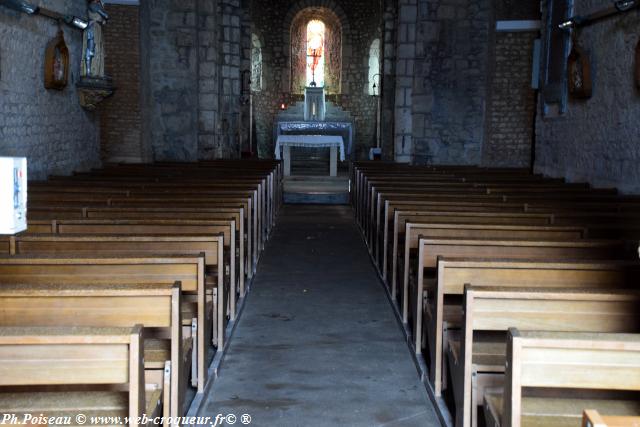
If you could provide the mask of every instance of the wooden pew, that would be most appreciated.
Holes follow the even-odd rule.
[[[609,332],[632,333],[640,332],[640,314],[637,310],[640,294],[637,290],[559,289],[540,289],[485,287],[477,288],[467,284],[465,291],[463,307],[464,318],[459,337],[449,333],[450,340],[448,353],[456,408],[456,426],[475,426],[477,421],[477,406],[482,404],[484,392],[488,384],[498,387],[504,378],[506,340],[504,335],[509,328],[514,327],[524,330],[580,332]]]
[[[394,283],[398,286],[401,279],[400,295],[403,318],[406,322],[408,306],[406,306],[410,281],[415,279],[417,272],[410,272],[420,256],[420,239],[494,240],[549,241],[562,241],[581,240],[586,232],[583,228],[566,226],[561,228],[543,225],[510,225],[485,223],[485,218],[470,218],[461,224],[418,223],[406,222],[403,239],[404,248],[399,247],[400,241],[396,250],[396,262],[393,266],[396,272],[395,283],[392,275],[392,291]],[[436,258],[427,253],[432,262],[431,267],[424,268],[435,268]],[[503,217],[507,224],[509,217]],[[513,217],[517,223],[519,218]]]
[[[207,326],[212,323],[216,326],[214,330],[214,342],[218,344],[216,317],[211,318],[211,313],[218,311],[213,307],[217,302],[217,292],[213,296],[211,304],[205,300],[205,260],[202,254],[198,256],[185,256],[145,257],[138,255],[112,257],[108,256],[83,258],[62,255],[28,256],[0,256],[0,288],[5,284],[17,283],[46,285],[55,284],[62,286],[83,285],[87,283],[106,286],[119,285],[137,286],[153,284],[173,284],[176,280],[181,282],[183,296],[182,300],[183,336],[191,336],[194,350],[192,364],[192,384],[200,392],[204,391],[207,372],[206,367],[209,360],[206,338],[210,332]]]
[[[156,256],[187,255],[196,256],[205,253],[206,281],[208,287],[217,289],[217,311],[214,315],[217,324],[218,348],[222,348],[224,344],[224,331],[226,320],[224,313],[228,296],[224,289],[223,252],[224,243],[222,235],[212,236],[147,235],[143,236],[89,235],[33,235],[9,236],[9,255],[72,254],[78,256],[92,256],[97,253],[104,255],[116,255],[120,254]]]
[[[583,421],[582,427],[640,427],[640,416],[621,416],[611,415],[603,416],[596,410],[585,410],[583,414]]]
[[[462,200],[453,202],[412,201],[408,201],[400,199],[385,199],[380,219],[376,223],[376,235],[377,241],[375,242],[376,254],[376,260],[383,263],[391,241],[390,236],[393,232],[394,228],[395,213],[399,211],[409,211],[416,215],[420,214],[429,215],[438,214],[442,212],[455,212],[459,214],[466,213],[473,215],[478,215],[494,213],[500,213],[525,214],[524,209],[522,205],[507,204],[490,202],[475,202]],[[550,215],[543,214],[537,214],[541,221],[551,222],[544,218]],[[382,260],[380,260],[380,255],[381,251],[383,255]],[[527,213],[532,218],[535,216]],[[398,230],[402,232],[404,227]]]
[[[35,228],[35,233],[46,234],[82,234],[87,235],[91,234],[140,235],[207,235],[212,236],[223,235],[225,244],[225,277],[230,283],[226,285],[229,291],[229,315],[231,320],[235,319],[236,314],[237,294],[244,295],[244,266],[242,260],[243,252],[235,247],[237,242],[235,220],[225,221],[192,220],[178,219],[171,220],[157,219],[135,220],[95,220],[88,219],[84,220],[56,220],[44,223],[36,221],[29,221],[27,230],[30,235]],[[50,230],[43,233],[44,229]]]
[[[405,222],[403,234],[397,240],[395,250],[395,262],[391,264],[393,269],[391,284],[392,294],[396,295],[399,278],[402,278],[402,289],[406,288],[409,278],[409,268],[411,263],[417,255],[419,240],[420,236],[427,238],[503,239],[576,240],[584,238],[586,233],[585,228],[566,226],[555,226],[528,224],[529,217],[525,214],[502,214],[498,212],[489,217],[485,216],[461,215],[448,215],[425,217],[426,220],[410,221]]]
[[[640,265],[635,261],[620,262],[612,261],[581,261],[537,260],[490,260],[467,258],[439,258],[437,265],[437,274],[434,281],[429,282],[425,290],[424,305],[426,337],[428,341],[430,381],[437,397],[441,395],[447,375],[445,359],[448,342],[448,331],[461,328],[462,322],[462,303],[460,299],[464,293],[465,284],[472,283],[476,288],[488,286],[542,288],[578,288],[613,289],[621,287],[634,287],[640,280]]]
[[[247,231],[244,207],[237,207],[196,209],[167,207],[163,208],[145,207],[133,207],[129,208],[104,208],[98,209],[86,208],[86,218],[98,220],[108,219],[117,220],[189,220],[193,221],[202,220],[208,221],[231,220],[236,221],[236,233],[238,237],[238,247],[240,251],[240,259],[244,260],[244,269],[247,279],[252,278],[255,270],[255,260],[253,256],[253,240],[252,233]]]
[[[144,348],[141,325],[130,328],[106,328],[0,327],[0,386],[0,410],[4,414],[14,414],[20,422],[25,421],[25,416],[33,417],[26,420],[26,424],[36,423],[39,417],[70,417],[70,422],[75,423],[76,415],[99,416],[129,417],[131,426],[140,425],[138,418],[145,414],[151,417],[159,415],[160,390],[145,391],[143,360]],[[42,391],[51,386],[71,386],[84,385],[85,389],[72,392]],[[100,391],[106,384],[120,389]]]
[[[191,339],[183,340],[182,335],[181,301],[180,284],[137,285],[53,284],[3,284],[0,288],[0,306],[4,307],[0,315],[0,326],[38,327],[43,326],[70,327],[77,326],[88,327],[129,327],[143,324],[145,346],[143,366],[147,372],[148,382],[154,382],[160,390],[164,387],[165,363],[169,360],[169,390],[164,390],[168,413],[172,418],[183,415],[183,401],[185,393],[186,375],[190,368]]]
[[[107,203],[99,204],[82,201],[73,202],[69,201],[30,202],[28,207],[30,219],[54,219],[87,218],[98,218],[95,213],[113,207],[125,208],[129,210],[138,209],[154,209],[167,212],[187,211],[204,212],[214,212],[219,209],[241,209],[244,213],[244,227],[247,233],[247,250],[252,256],[250,274],[254,271],[260,251],[264,243],[259,232],[261,224],[261,220],[252,207],[251,199],[245,198],[223,198],[207,199],[199,198],[186,200],[166,197],[168,198],[142,199],[131,198],[120,200],[111,200]],[[55,213],[48,212],[53,209],[57,212]],[[62,212],[65,212],[65,216],[61,216]]]
[[[595,260],[630,259],[631,254],[629,249],[625,243],[617,241],[561,240],[526,240],[464,239],[431,239],[419,238],[416,273],[417,279],[414,286],[408,279],[403,290],[403,314],[407,314],[407,323],[412,327],[415,349],[418,354],[422,353],[423,316],[423,297],[425,286],[425,270],[435,276],[438,258],[470,258],[493,259],[534,260]]]
[[[505,386],[504,393],[496,392],[485,395],[485,416],[489,427],[505,426],[512,427],[533,425],[566,426],[580,426],[583,409],[595,409],[602,413],[639,417],[640,411],[637,395],[631,400],[620,399],[614,392],[629,391],[640,392],[640,336],[636,334],[523,331],[513,328],[509,332],[507,344]],[[558,391],[550,398],[522,393],[525,388],[534,391],[543,389]],[[585,398],[585,394],[593,390],[601,391],[596,398]],[[607,399],[607,391],[611,393],[611,397]]]
[[[397,234],[404,233],[404,223],[411,218],[424,216],[428,218],[437,215],[446,216],[448,212],[458,215],[466,214],[475,217],[486,217],[490,218],[493,213],[502,215],[515,214],[523,218],[513,220],[512,224],[537,224],[542,225],[551,224],[552,215],[544,213],[525,213],[522,205],[517,205],[494,203],[476,203],[466,202],[454,205],[449,209],[441,205],[434,206],[428,202],[401,202],[386,200],[382,218],[379,226],[382,230],[382,239],[380,243],[383,249],[383,256],[382,263],[389,259],[388,254],[391,250]],[[420,222],[422,219],[416,219],[410,222]],[[470,207],[476,205],[476,210]],[[465,205],[464,209],[459,208]]]

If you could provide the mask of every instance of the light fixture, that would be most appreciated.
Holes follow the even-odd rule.
[[[32,15],[38,13],[39,7],[30,4],[24,1],[12,0],[0,0],[0,4],[8,8],[21,12]]]
[[[36,6],[24,1],[16,0],[0,0],[0,5],[29,15],[40,15],[58,22],[63,22],[73,28],[82,30],[86,29],[88,25],[88,21],[82,18],[70,15],[63,15],[54,11]]]

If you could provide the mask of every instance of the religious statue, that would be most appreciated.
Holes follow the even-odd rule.
[[[83,47],[81,61],[81,73],[80,80],[76,85],[81,106],[86,109],[92,111],[96,109],[98,104],[114,93],[115,89],[112,84],[112,80],[105,74],[105,70],[104,63],[105,59],[103,34],[102,27],[108,21],[109,17],[104,8],[104,4],[102,0],[88,0],[88,7],[87,9],[89,21],[84,31],[83,40]]]
[[[591,65],[588,57],[579,44],[577,32],[575,29],[572,36],[572,49],[568,57],[567,63],[568,81],[568,87],[569,93],[573,98],[580,99],[588,99],[592,97]]]
[[[45,67],[44,72],[44,85],[46,89],[62,90],[67,86],[69,69],[69,51],[66,45],[62,29],[60,29],[56,37],[49,42],[46,48],[44,63]]]
[[[89,21],[88,25],[84,31],[83,42],[83,54],[81,68],[81,75],[84,76],[101,78],[105,76],[104,67],[104,51],[102,26],[108,21],[109,17],[104,8],[103,0],[88,0],[88,15]]]

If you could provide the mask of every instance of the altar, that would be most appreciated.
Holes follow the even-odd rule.
[[[354,139],[354,128],[350,115],[338,106],[326,100],[324,88],[312,86],[305,88],[304,104],[286,108],[279,113],[274,125],[275,157],[284,161],[285,176],[291,176],[291,148],[296,147],[313,151],[324,148],[329,148],[329,175],[333,177],[337,176],[338,161],[338,152],[341,161],[345,161],[351,155]],[[302,152],[297,152],[298,157]]]
[[[301,147],[317,149],[325,148],[329,148],[330,152],[330,177],[337,177],[337,165],[338,149],[340,154],[340,160],[345,162],[345,151],[343,137],[335,135],[279,135],[276,141],[275,156],[277,160],[283,159],[284,167],[284,176],[291,176],[291,158],[290,147]],[[280,154],[282,150],[282,157]]]

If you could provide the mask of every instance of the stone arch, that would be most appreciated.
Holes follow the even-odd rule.
[[[329,33],[333,39],[333,43],[339,47],[329,54],[334,56],[328,59],[328,67],[335,67],[326,74],[334,77],[330,78],[329,93],[342,93],[342,87],[343,75],[342,64],[347,63],[345,59],[349,57],[352,50],[350,42],[351,31],[347,17],[342,7],[332,0],[318,0],[314,1],[300,0],[290,8],[283,21],[283,42],[286,68],[284,73],[282,92],[301,93],[300,84],[296,79],[300,74],[300,70],[296,70],[293,55],[292,43],[300,42],[292,39],[292,34],[300,30],[302,23],[311,19],[318,19],[323,21],[327,27]]]

